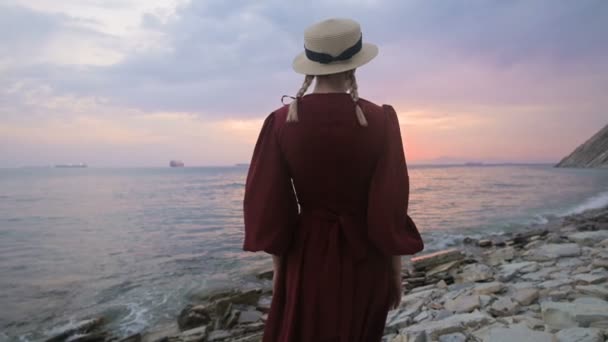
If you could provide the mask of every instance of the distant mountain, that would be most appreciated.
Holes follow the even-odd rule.
[[[608,168],[608,125],[607,125],[583,144],[581,145],[568,156],[564,158],[561,162],[556,165],[556,167],[566,167],[589,168]]]

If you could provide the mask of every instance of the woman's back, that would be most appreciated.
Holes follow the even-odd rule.
[[[368,122],[368,127],[361,127],[353,114],[354,106],[348,93],[328,93],[324,94],[311,94],[303,97],[299,104],[300,120],[296,123],[285,123],[286,107],[276,112],[276,124],[280,148],[292,176],[300,206],[322,207],[337,211],[358,211],[367,209],[368,192],[370,180],[382,146],[385,127],[383,108],[362,100]]]

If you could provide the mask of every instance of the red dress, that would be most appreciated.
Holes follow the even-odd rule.
[[[355,106],[349,94],[344,93],[309,94],[298,100],[298,123],[286,123],[287,105],[267,116],[257,142],[247,179],[244,203],[245,227],[244,251],[264,251],[282,257],[284,261],[264,332],[264,342],[368,342],[381,341],[391,295],[391,255],[412,255],[423,249],[423,242],[415,225],[407,214],[409,182],[397,115],[391,106],[379,106],[364,100],[359,101],[368,122],[368,127],[359,126],[355,113]]]

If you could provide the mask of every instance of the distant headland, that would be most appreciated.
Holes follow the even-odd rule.
[[[608,125],[607,125],[588,140],[577,148],[569,155],[557,164],[556,167],[594,168],[608,168]]]

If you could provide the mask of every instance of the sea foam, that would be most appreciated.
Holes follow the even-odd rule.
[[[608,191],[604,191],[585,200],[581,203],[566,211],[563,216],[566,216],[575,214],[579,214],[587,210],[603,208],[608,206]]]

